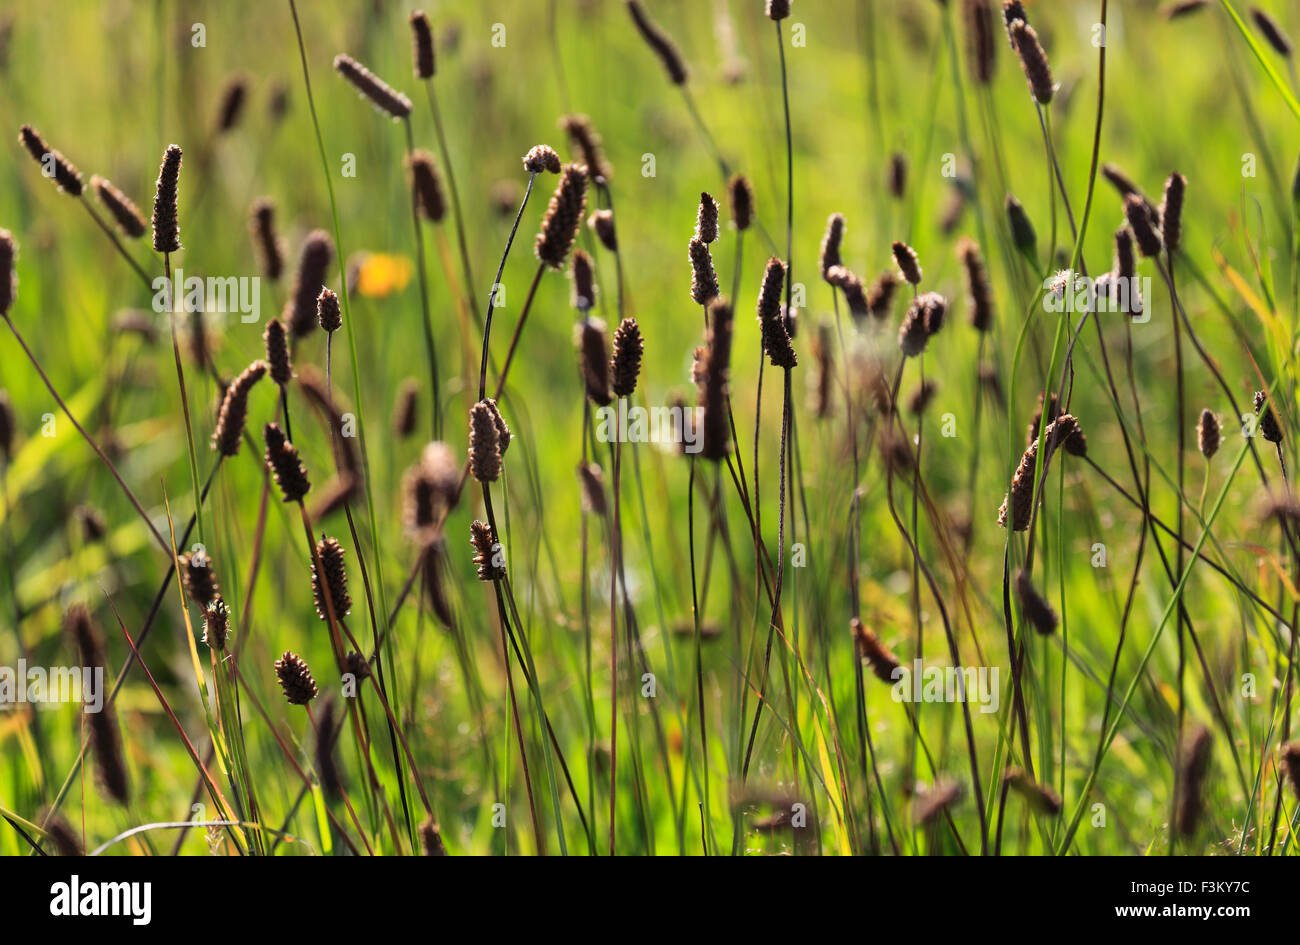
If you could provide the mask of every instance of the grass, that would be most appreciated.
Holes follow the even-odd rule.
[[[64,825],[85,850],[113,854],[327,855],[464,854],[1294,855],[1300,792],[1281,752],[1294,738],[1300,517],[1288,503],[1300,415],[1293,350],[1300,331],[1300,196],[1287,172],[1300,152],[1296,70],[1229,0],[1171,20],[1145,5],[1027,3],[1056,84],[1050,102],[1035,101],[993,3],[805,2],[774,24],[756,0],[724,0],[703,17],[682,0],[644,0],[645,13],[671,37],[690,74],[676,84],[618,2],[430,6],[438,69],[429,80],[412,75],[409,3],[329,12],[292,1],[206,5],[182,18],[166,4],[134,5],[109,18],[91,0],[76,0],[56,26],[21,4],[13,10],[0,127],[32,124],[84,174],[100,173],[145,208],[163,147],[179,143],[181,251],[151,255],[83,195],[84,215],[15,141],[0,169],[0,223],[18,243],[17,290],[0,343],[0,386],[13,406],[15,437],[0,454],[1,667],[76,665],[63,611],[84,602],[105,638],[105,683],[131,782],[125,803],[99,789],[90,729],[76,704],[0,712],[0,854],[30,855]],[[289,264],[312,229],[330,233],[344,336],[313,332],[293,345],[295,383],[255,385],[238,455],[204,452],[227,381],[262,356],[264,324],[285,304],[291,279],[260,280],[255,320],[238,311],[155,312],[150,281],[165,274],[240,278],[259,272],[246,215],[259,196],[271,196]],[[646,342],[630,409],[720,403],[728,450],[710,459],[629,432],[606,438],[574,353],[573,327],[598,318],[608,333],[633,315]],[[1187,176],[1180,246],[1137,261],[1145,313],[1060,311],[1051,277],[1109,271],[1124,203],[1100,170],[1118,165],[1157,203],[1171,173]],[[586,114],[614,173],[591,181],[573,239],[595,262],[596,297],[583,304],[526,249],[557,177],[520,166],[535,144],[581,160],[559,119]],[[706,345],[686,251],[703,191],[719,198],[723,233],[707,247],[734,314],[731,348],[722,398],[692,389],[693,350]],[[924,277],[880,316],[858,317],[813,260],[829,214],[845,215],[841,263],[867,285],[894,265],[893,241],[915,248]],[[170,582],[194,539],[209,553],[230,611],[226,649],[204,645],[204,611]],[[906,670],[959,668],[952,697],[901,702],[864,661],[853,619]],[[787,266],[781,290],[799,366],[766,372],[754,309],[769,258]],[[469,408],[492,397],[513,434],[499,478],[470,486],[466,455]],[[348,53],[417,104],[395,129],[330,68],[336,53]],[[266,423],[288,430],[313,485],[304,503],[284,503],[262,460]],[[326,535],[343,545],[352,611],[318,616],[310,583]],[[404,165],[418,148],[433,153],[450,200],[437,225],[417,213]],[[910,367],[899,352],[899,323],[933,291],[945,299],[943,319]],[[992,286],[992,330],[972,329],[960,239],[976,243]],[[284,701],[273,664],[286,650],[307,661],[320,691],[304,712]],[[999,529],[996,513],[1030,441],[1027,529]],[[1044,391],[1083,425],[1086,457],[1057,444],[1048,412],[1029,425]],[[989,10],[995,70],[987,84],[972,69],[970,8]],[[486,521],[504,577],[480,581],[468,539],[472,520]],[[243,112],[230,130],[215,121],[237,64],[253,63]],[[360,485],[323,517],[311,511],[351,451]],[[725,198],[735,172],[753,183],[755,224],[736,231]],[[386,421],[412,378],[419,435],[402,435]],[[1222,422],[1222,449],[1197,457],[1195,423],[1205,407]],[[1213,735],[1205,777],[1189,771],[1182,745],[1202,725]],[[411,527],[410,469],[432,482],[426,525]],[[1009,193],[1021,202],[1038,238],[1020,247],[1004,208]],[[604,506],[584,500],[577,465],[600,464]],[[1054,614],[1052,632],[1036,631],[1021,574]],[[1282,440],[1259,436],[1253,393],[1264,390]],[[453,451],[442,479],[423,457],[429,430]],[[616,249],[585,224],[595,210],[615,211]],[[1294,38],[1300,23],[1283,3],[1261,3]],[[103,535],[80,531],[78,505],[102,512]],[[907,410],[912,383],[936,385],[922,413]],[[125,331],[121,311],[141,310],[153,332]],[[908,167],[902,194],[888,192],[895,155]],[[1189,803],[1200,813],[1194,830],[1171,830]],[[267,106],[282,85],[291,105],[280,119]],[[41,66],[56,59],[68,68],[50,85]]]

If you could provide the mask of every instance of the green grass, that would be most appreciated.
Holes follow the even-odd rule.
[[[303,522],[266,479],[261,429],[284,409],[269,380],[253,388],[245,446],[213,475],[199,530],[231,609],[231,651],[216,661],[200,640],[203,613],[168,586],[140,651],[158,689],[134,666],[114,703],[132,778],[131,804],[120,807],[96,788],[94,754],[78,769],[84,725],[74,705],[0,712],[0,853],[28,855],[54,802],[88,848],[116,854],[417,852],[430,813],[450,854],[980,853],[1097,855],[1170,853],[1180,739],[1198,724],[1214,734],[1196,831],[1176,839],[1175,853],[1288,855],[1299,810],[1278,753],[1295,729],[1293,653],[1300,560],[1258,507],[1295,469],[1300,200],[1291,187],[1300,141],[1295,68],[1268,45],[1242,5],[1224,1],[1170,22],[1150,4],[1028,3],[1059,88],[1041,118],[999,21],[993,82],[972,82],[964,4],[798,0],[783,27],[790,142],[775,31],[758,0],[644,0],[691,66],[684,100],[617,1],[428,5],[439,48],[433,90],[458,188],[474,309],[453,216],[412,229],[404,130],[359,98],[330,65],[345,51],[412,99],[409,142],[445,163],[428,92],[411,73],[408,4],[298,5],[302,58],[290,2],[104,5],[77,0],[54,22],[29,1],[12,5],[0,117],[12,140],[0,172],[0,223],[20,245],[12,320],[68,408],[104,449],[165,538],[169,508],[177,545],[217,455],[207,448],[221,393],[179,335],[195,454],[192,460],[166,325],[135,271],[13,138],[29,122],[81,169],[119,185],[147,215],[162,149],[182,145],[179,268],[199,277],[258,275],[247,215],[254,197],[272,196],[290,273],[261,285],[259,321],[208,313],[214,374],[229,379],[262,354],[265,321],[283,309],[303,237],[324,228],[344,254],[388,254],[407,272],[393,291],[344,294],[344,332],[330,347],[330,388],[367,472],[351,506],[311,525],[345,546],[353,612],[334,624],[369,653],[378,643],[393,726],[370,679],[345,714],[334,752],[347,797],[323,789],[313,724],[281,695],[272,664],[287,649],[309,662],[324,699],[343,705],[330,622],[315,615]],[[532,301],[499,405],[515,437],[490,496],[509,578],[495,588],[476,580],[468,523],[485,516],[482,489],[469,481],[435,545],[450,627],[420,588],[426,552],[405,530],[402,483],[435,428],[463,460],[489,294],[527,182],[520,158],[538,142],[577,159],[557,119],[588,114],[615,173],[587,194],[587,211],[614,205],[618,256],[583,226],[577,243],[597,261],[596,317],[636,316],[646,345],[634,405],[695,403],[691,353],[705,341],[686,252],[702,190],[719,199],[724,225],[711,254],[724,292],[737,280],[730,388],[736,439],[729,463],[687,460],[672,445],[598,442],[576,363],[570,280],[538,269],[531,245],[557,177],[539,173],[500,280],[484,382],[491,395],[527,299]],[[74,664],[61,614],[83,600],[106,634],[110,685],[137,643],[170,563],[112,475],[64,416],[8,327],[0,328],[0,382],[18,417],[14,453],[0,470],[0,666]],[[902,287],[887,321],[857,321],[817,271],[818,247],[831,212],[846,216],[843,263],[869,283],[891,266],[890,242],[906,240],[949,310],[922,363],[937,388],[923,420],[920,474],[887,471],[878,445],[891,426],[911,440],[919,419],[905,407],[893,424],[869,397],[873,363],[891,385],[900,367],[896,332],[912,295]],[[1108,270],[1123,204],[1096,166],[1116,163],[1157,203],[1171,171],[1189,180],[1172,293],[1154,259],[1139,260],[1149,321],[1047,311],[1044,280],[1060,269]],[[853,616],[907,665],[998,667],[996,712],[950,703],[900,704],[854,653]],[[754,470],[758,289],[769,256],[785,256],[788,197],[796,331],[784,510],[780,509],[782,371],[766,364]],[[1087,436],[1087,459],[1039,448],[1033,544],[995,523],[1042,389],[1063,389]],[[335,472],[330,428],[297,383],[286,401],[316,500]],[[976,239],[993,282],[994,330],[983,337],[967,324],[968,294],[955,244]],[[610,502],[617,468],[622,579],[612,581],[611,522],[585,510],[575,466],[600,464]],[[718,158],[753,181],[758,223],[737,239]],[[1061,621],[1046,637],[1026,623],[1013,583],[1025,566]],[[1239,435],[1255,390],[1267,390],[1284,432],[1281,446]],[[1060,814],[1038,812],[1001,785],[1014,766],[1060,795]],[[223,87],[238,72],[250,82],[244,113],[233,132],[212,133]],[[815,344],[825,321],[834,365],[829,414],[814,411]],[[1021,200],[1038,234],[1033,251],[1017,253],[1002,209],[1008,192]],[[389,420],[404,380],[419,381],[417,433],[401,438]],[[1195,421],[1206,406],[1223,421],[1223,449],[1208,463],[1196,452]],[[965,794],[929,826],[917,822],[917,798],[950,781]],[[319,330],[295,346],[295,368],[326,370],[326,340]],[[144,309],[158,334],[152,343],[113,326],[122,309]],[[1175,333],[1180,304],[1186,450],[1180,464]],[[72,517],[82,503],[102,510],[107,534],[88,539]],[[164,271],[147,241],[121,239],[150,279]],[[1104,107],[1094,27],[1106,7]],[[886,186],[893,154],[908,162],[903,195]],[[912,358],[901,368],[903,405],[922,376]],[[1300,20],[1277,2],[1262,4],[1295,37]],[[977,383],[981,362],[995,366],[1004,397]],[[282,123],[267,113],[275,86],[290,90]],[[940,222],[960,188],[966,210],[947,232]],[[611,633],[619,651],[618,706],[611,704]],[[1028,728],[1013,705],[1016,652]],[[135,828],[195,819],[220,826]]]

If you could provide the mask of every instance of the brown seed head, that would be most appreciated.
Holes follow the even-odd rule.
[[[1032,514],[1034,473],[1037,457],[1038,441],[1034,440],[1027,448],[1013,477],[1010,495],[1005,498],[998,515],[998,524],[1003,527],[1010,527],[1015,531],[1023,531],[1028,528]]]
[[[606,406],[611,403],[610,378],[610,365],[605,327],[602,320],[586,317],[577,327],[577,341],[579,352],[580,366],[585,385],[587,395],[596,406]]]
[[[581,312],[586,313],[594,304],[596,291],[593,259],[585,250],[578,248],[573,251],[570,269],[570,277],[572,285],[572,305]]]
[[[247,417],[248,399],[251,389],[267,372],[267,363],[259,360],[253,362],[231,381],[225,392],[212,437],[212,448],[224,456],[235,456],[239,451]]]
[[[914,808],[914,818],[919,825],[926,826],[933,823],[960,800],[965,792],[963,786],[956,781],[939,782],[929,790],[917,795]]]
[[[767,0],[766,5],[766,14],[768,18],[774,21],[779,21],[783,19],[788,18],[790,14],[791,0]]]
[[[900,326],[899,335],[899,347],[905,357],[917,357],[925,351],[930,334],[927,327],[927,310],[917,297],[911,304]]]
[[[539,173],[544,171],[557,174],[561,172],[561,162],[557,153],[550,146],[539,144],[530,149],[523,159],[523,165],[525,170],[532,174]]]
[[[279,318],[273,318],[268,321],[263,337],[265,344],[266,362],[269,367],[272,380],[283,388],[292,381],[292,368],[289,351],[287,331]]]
[[[49,147],[37,131],[29,125],[24,124],[20,129],[19,140],[31,155],[41,166],[43,175],[52,178],[60,189],[71,196],[77,197],[82,194],[83,186],[80,171],[58,151]]]
[[[44,825],[47,843],[52,845],[57,855],[65,857],[80,857],[85,855],[78,834],[62,816],[48,811],[41,821]]]
[[[1258,391],[1254,394],[1253,401],[1255,412],[1259,415],[1258,426],[1259,433],[1268,441],[1278,445],[1282,442],[1283,436],[1276,417],[1268,401],[1267,395],[1262,391]]]
[[[1208,5],[1209,0],[1180,0],[1169,5],[1163,11],[1164,15],[1167,20],[1173,20],[1182,16],[1199,11]]]
[[[410,436],[414,432],[416,423],[419,389],[418,381],[413,378],[406,378],[400,386],[394,409],[392,424],[394,432],[398,437],[405,438]]]
[[[829,282],[828,272],[834,267],[842,267],[841,248],[845,225],[845,217],[837,211],[828,218],[826,230],[821,244],[820,257],[821,272],[824,279]]]
[[[1023,253],[1034,253],[1036,245],[1036,235],[1033,225],[1022,205],[1013,195],[1008,194],[1005,203],[1005,208],[1015,247]]]
[[[254,201],[250,211],[250,228],[259,264],[266,277],[274,282],[279,280],[283,273],[284,267],[283,247],[275,231],[275,204],[268,196]]]
[[[589,174],[595,181],[601,182],[608,181],[612,176],[612,170],[604,155],[599,134],[595,131],[588,117],[580,114],[565,115],[560,121],[560,126],[566,133],[581,155],[581,163],[586,166]]]
[[[716,241],[718,237],[719,208],[717,203],[711,195],[706,192],[702,192],[697,213],[697,221],[695,229],[695,236],[706,244]]]
[[[733,331],[733,310],[725,298],[719,297],[710,303],[708,313],[708,344],[703,352],[697,352],[699,375],[697,382],[700,390],[700,413],[691,415],[702,427],[700,434],[701,447],[699,455],[704,459],[716,462],[726,458],[730,449],[731,433],[727,410],[727,399]]]
[[[708,245],[698,237],[692,237],[688,245],[688,253],[692,268],[691,297],[696,304],[706,305],[721,293]]]
[[[1182,174],[1175,172],[1167,179],[1164,194],[1164,199],[1159,212],[1161,222],[1163,242],[1168,252],[1172,253],[1178,250],[1181,240],[1181,221],[1186,183],[1186,179]]]
[[[152,220],[154,251],[161,253],[175,253],[181,248],[178,212],[178,184],[182,158],[182,148],[172,143],[165,151],[157,181]]]
[[[1062,811],[1062,798],[1051,787],[1037,783],[1020,767],[1011,767],[1003,774],[1003,782],[1019,794],[1037,811],[1054,817]]]
[[[266,446],[265,457],[267,465],[272,472],[285,502],[301,501],[310,489],[310,482],[305,468],[294,445],[290,443],[278,425],[273,422],[265,424],[264,437]]]
[[[908,166],[906,156],[900,152],[895,152],[891,155],[887,182],[890,195],[897,200],[901,200],[905,194],[906,190]]]
[[[636,319],[630,316],[623,319],[614,334],[610,372],[613,394],[622,397],[631,396],[635,390],[644,348],[643,339]]]
[[[860,277],[841,265],[835,265],[828,268],[824,274],[825,280],[842,291],[852,316],[858,321],[871,312],[871,302]]]
[[[318,324],[317,311],[317,300],[327,279],[328,270],[333,261],[334,249],[330,236],[323,230],[317,229],[308,234],[302,246],[290,296],[282,316],[294,337],[301,338],[311,333]]]
[[[900,241],[895,241],[892,245],[892,253],[900,274],[907,282],[913,285],[918,285],[922,279],[922,272],[917,255],[913,249],[905,243]]]
[[[274,665],[279,683],[289,704],[294,705],[307,705],[316,697],[318,690],[308,666],[302,658],[286,650]]]
[[[1184,740],[1180,755],[1180,762],[1176,789],[1177,805],[1175,828],[1177,834],[1184,837],[1193,835],[1200,823],[1205,807],[1204,787],[1209,768],[1213,738],[1209,730],[1203,726],[1197,726]]]
[[[754,195],[752,185],[747,177],[741,174],[734,174],[728,182],[728,188],[733,221],[738,231],[744,231],[752,225],[754,210]]]
[[[993,78],[996,62],[996,45],[993,8],[990,0],[966,0],[964,7],[967,34],[968,52],[968,63],[972,80],[977,83],[987,85]]]
[[[472,474],[481,483],[493,482],[499,477],[501,469],[502,451],[499,441],[498,412],[493,401],[485,400],[474,404],[470,411],[468,458]]]
[[[767,264],[757,306],[757,314],[761,329],[763,347],[773,366],[790,369],[797,365],[797,358],[792,345],[781,302],[781,294],[787,270],[786,263],[775,257],[771,257]]]
[[[1011,22],[1010,31],[1013,46],[1019,55],[1031,92],[1038,103],[1045,105],[1051,102],[1054,91],[1054,85],[1047,56],[1041,45],[1034,29],[1023,20]]]
[[[340,302],[336,293],[327,287],[322,287],[316,301],[317,309],[317,323],[329,334],[341,328],[342,320]]]
[[[6,229],[0,229],[0,318],[7,315],[17,295],[18,282],[16,272],[17,245],[10,232]]]
[[[1216,415],[1207,408],[1202,410],[1198,424],[1198,449],[1208,461],[1218,451],[1221,441],[1221,434],[1220,425]]]
[[[220,596],[220,589],[211,558],[205,551],[193,553],[183,553],[178,556],[182,585],[188,597],[204,609]]]
[[[592,463],[578,463],[577,472],[581,487],[583,507],[589,512],[597,515],[602,518],[606,517],[608,512],[608,505],[606,500],[603,471],[599,465]]]
[[[639,33],[662,63],[673,85],[684,85],[688,75],[684,62],[676,46],[670,37],[649,19],[638,0],[627,0],[627,8]]]
[[[882,320],[888,316],[892,308],[894,298],[899,282],[897,276],[890,270],[880,275],[867,292],[867,304],[872,315],[876,318]]]
[[[1033,585],[1029,573],[1023,570],[1016,575],[1015,588],[1023,616],[1038,633],[1049,636],[1058,626],[1058,617],[1049,603]]]
[[[435,51],[433,35],[429,19],[423,10],[417,10],[410,14],[409,21],[412,31],[414,75],[420,79],[431,79],[435,74]]]
[[[588,220],[588,224],[604,247],[611,252],[617,251],[618,245],[613,213],[612,211],[605,209],[595,211]]]
[[[586,201],[587,175],[583,166],[568,164],[563,167],[560,181],[550,201],[535,243],[535,252],[538,259],[557,270],[561,270],[582,222]]]
[[[336,539],[323,536],[316,544],[316,556],[319,560],[325,579],[321,581],[321,574],[314,561],[311,566],[313,596],[317,613],[321,620],[328,620],[330,616],[329,605],[333,605],[333,618],[338,621],[349,614],[352,602],[348,591],[344,549]]]
[[[394,89],[353,58],[345,54],[340,54],[334,58],[334,69],[357,90],[360,95],[381,111],[385,112],[394,120],[406,119],[412,111],[412,104],[406,96]]]
[[[1281,758],[1288,777],[1292,785],[1292,789],[1300,800],[1300,740],[1296,740],[1283,745],[1281,749]]]
[[[100,200],[108,210],[120,229],[129,237],[136,238],[143,236],[148,231],[148,225],[134,203],[118,188],[109,181],[95,174],[91,179],[91,186]]]
[[[407,159],[407,165],[411,175],[411,185],[415,204],[422,215],[431,222],[441,222],[445,216],[447,208],[438,171],[432,154],[426,150],[418,149]]]
[[[446,856],[446,851],[442,841],[440,830],[432,815],[420,826],[420,832],[423,849],[426,856]]]
[[[1147,202],[1135,193],[1125,197],[1124,208],[1129,227],[1133,234],[1139,250],[1144,257],[1154,257],[1160,254],[1162,246],[1161,237],[1149,211]]]
[[[855,617],[849,622],[859,661],[865,659],[878,679],[884,683],[891,684],[895,681],[894,673],[900,666],[899,661],[889,648],[883,644],[875,634],[865,626],[859,618]]]
[[[218,135],[232,131],[237,125],[247,97],[248,87],[247,77],[241,76],[234,76],[227,83],[222,92],[217,114],[216,129]]]
[[[1257,7],[1252,7],[1251,15],[1259,32],[1279,55],[1285,58],[1290,58],[1293,50],[1292,43],[1275,20],[1264,11]]]
[[[503,553],[500,546],[496,541],[488,524],[480,520],[475,520],[471,522],[471,544],[475,551],[473,562],[477,568],[478,580],[485,582],[496,581],[505,577],[505,572]]]
[[[204,612],[204,620],[203,643],[211,648],[220,652],[225,650],[229,631],[229,608],[219,596],[207,606]]]
[[[993,304],[991,287],[986,269],[978,246],[973,240],[964,239],[958,243],[957,253],[963,265],[970,302],[970,323],[977,331],[986,332],[991,329],[993,317]]]

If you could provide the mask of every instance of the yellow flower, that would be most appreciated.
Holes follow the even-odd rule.
[[[412,265],[408,257],[379,253],[367,253],[360,262],[357,273],[357,289],[364,298],[385,298],[404,289],[411,279]]]

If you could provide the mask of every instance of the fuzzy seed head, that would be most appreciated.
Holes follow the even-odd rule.
[[[337,621],[350,614],[352,602],[348,591],[344,549],[335,538],[323,537],[316,543],[316,556],[320,562],[320,571],[314,561],[311,566],[312,576],[312,588],[316,611],[320,619],[328,621],[330,617],[330,605],[333,609],[333,618]],[[322,570],[325,580],[320,579]]]
[[[581,156],[581,163],[587,167],[588,173],[595,182],[607,182],[612,176],[612,170],[604,155],[599,134],[595,131],[588,117],[580,114],[566,115],[560,121],[560,126],[566,133]]]
[[[345,54],[340,54],[334,58],[334,69],[356,89],[359,94],[379,110],[386,113],[394,120],[406,119],[412,111],[412,104],[406,96],[394,89],[353,58]]]
[[[797,367],[797,359],[791,340],[789,329],[781,301],[781,293],[787,271],[786,263],[772,256],[767,264],[758,302],[757,313],[761,330],[763,347],[773,366],[789,369]]]
[[[62,191],[74,197],[79,197],[84,189],[80,171],[58,151],[48,147],[39,133],[29,125],[24,124],[20,129],[19,140],[41,167],[43,175],[51,177]]]
[[[1023,616],[1039,634],[1048,635],[1054,632],[1058,624],[1058,617],[1048,601],[1035,588],[1027,571],[1022,570],[1016,575],[1015,588]]]
[[[1144,257],[1155,257],[1160,254],[1162,247],[1161,237],[1146,201],[1136,194],[1129,194],[1125,199],[1124,206],[1126,218],[1139,250]]]
[[[266,362],[259,360],[253,362],[231,381],[225,392],[212,437],[212,448],[224,456],[235,456],[239,451],[247,418],[249,393],[254,385],[267,373],[268,367]]]
[[[1036,234],[1033,226],[1021,203],[1012,195],[1008,194],[1005,203],[1006,212],[1015,247],[1023,253],[1034,253],[1036,245]]]
[[[340,301],[336,293],[332,290],[323,286],[316,300],[316,306],[317,322],[324,331],[331,333],[339,329],[342,323]]]
[[[431,79],[435,74],[435,53],[433,36],[429,19],[423,10],[417,10],[410,15],[409,20],[412,32],[414,75],[420,79]]]
[[[563,270],[565,260],[573,244],[584,215],[588,180],[585,168],[579,165],[567,164],[562,169],[560,182],[551,198],[538,235],[535,241],[535,254],[539,260],[557,270]]]
[[[229,630],[229,608],[222,599],[218,597],[207,606],[204,612],[204,622],[203,643],[218,652],[225,651]]]
[[[274,282],[281,278],[284,268],[283,248],[275,229],[275,206],[273,200],[264,197],[255,201],[250,210],[250,230],[259,264],[265,276]]]
[[[550,146],[539,144],[530,149],[523,159],[523,165],[525,170],[532,174],[540,173],[544,171],[557,174],[561,173],[561,162],[557,153]]]
[[[922,272],[917,255],[913,249],[905,243],[900,241],[895,241],[892,245],[892,254],[901,276],[909,283],[917,286],[922,280]]]
[[[1268,441],[1279,445],[1283,438],[1282,432],[1275,415],[1269,403],[1268,398],[1264,391],[1258,391],[1254,394],[1253,401],[1254,408],[1258,417],[1258,429],[1261,436]]]
[[[970,323],[979,333],[991,330],[993,317],[993,304],[991,286],[985,266],[978,246],[973,240],[964,239],[958,243],[957,252],[963,267],[970,303]]]
[[[738,230],[743,231],[747,229],[752,225],[754,212],[754,197],[752,185],[746,176],[739,174],[734,174],[728,182],[728,188],[733,222]]]
[[[496,420],[499,416],[493,401],[485,400],[477,403],[471,408],[470,415],[468,457],[471,471],[475,479],[482,483],[495,482],[501,473],[502,451],[498,440],[499,432]]]
[[[334,251],[332,239],[324,230],[317,229],[308,234],[302,246],[291,292],[282,317],[295,338],[301,338],[310,334],[317,326],[317,300],[327,279],[329,268],[333,261]]]
[[[968,53],[968,63],[973,81],[985,85],[990,83],[994,74],[996,63],[996,45],[993,8],[990,0],[966,0],[964,7],[967,33]]]
[[[610,367],[611,385],[614,395],[622,397],[631,396],[635,391],[644,348],[644,342],[636,319],[630,316],[623,319],[615,332],[613,340],[613,351]]]
[[[290,443],[278,425],[273,422],[266,424],[264,431],[264,440],[266,445],[265,458],[285,502],[301,501],[310,489],[310,482],[305,468],[294,445]]]
[[[281,387],[287,386],[292,381],[292,368],[289,351],[287,331],[283,323],[277,318],[272,318],[268,322],[263,335],[265,345],[266,359],[272,380]]]
[[[274,664],[275,672],[286,699],[292,705],[307,705],[316,697],[318,690],[307,663],[300,657],[286,650]]]
[[[1204,788],[1209,769],[1213,739],[1209,730],[1203,726],[1197,726],[1184,740],[1180,755],[1180,762],[1176,790],[1178,801],[1174,826],[1178,836],[1189,837],[1195,833],[1203,815],[1205,803]]]
[[[1181,240],[1181,221],[1186,183],[1185,177],[1175,171],[1167,180],[1164,193],[1164,199],[1159,212],[1161,222],[1163,242],[1168,252],[1172,253],[1178,250]]]
[[[408,158],[407,165],[411,175],[411,183],[414,201],[419,212],[428,220],[435,223],[442,221],[446,213],[446,204],[439,174],[432,154],[426,150],[418,149]]]
[[[18,250],[17,245],[10,232],[6,229],[0,229],[0,317],[7,316],[17,295],[17,287],[16,262]]]
[[[202,608],[206,608],[220,596],[220,588],[210,556],[206,553],[182,553],[178,557],[180,568],[179,573],[183,587],[188,597]]]
[[[91,179],[91,186],[114,220],[123,233],[132,238],[142,237],[148,230],[148,225],[134,203],[118,188],[109,181],[95,174]]]
[[[598,239],[607,250],[614,252],[618,250],[618,245],[613,212],[607,209],[595,211],[588,220],[588,225],[595,233]]]
[[[483,582],[497,581],[505,577],[504,559],[500,546],[496,542],[491,529],[487,523],[480,520],[471,521],[470,531],[471,544],[475,551],[473,562],[477,569],[478,579]]]
[[[1023,20],[1018,20],[1010,24],[1010,33],[1013,45],[1020,57],[1022,66],[1032,94],[1039,104],[1046,105],[1051,102],[1054,92],[1054,85],[1047,56],[1041,45],[1034,29]]]
[[[701,192],[695,231],[695,236],[703,242],[709,244],[717,240],[718,236],[719,208],[717,203],[711,195],[706,192]]]
[[[821,272],[824,280],[829,281],[828,273],[832,267],[842,267],[841,248],[845,225],[845,219],[843,215],[837,212],[832,214],[828,219],[826,230],[821,244],[820,257]]]
[[[627,0],[627,7],[637,29],[643,39],[659,59],[668,73],[671,84],[684,85],[689,75],[680,53],[671,38],[649,19],[638,0]]]
[[[1278,55],[1290,59],[1294,46],[1276,21],[1264,11],[1257,7],[1252,7],[1251,14],[1257,29]]]
[[[879,681],[892,685],[896,681],[892,675],[899,666],[899,661],[889,648],[883,644],[875,634],[865,626],[858,617],[851,618],[850,626],[859,660],[866,660]]]
[[[1207,408],[1202,410],[1197,428],[1199,452],[1208,460],[1213,457],[1220,447],[1221,441],[1221,431],[1219,421],[1213,412]]]
[[[720,290],[711,255],[707,244],[697,236],[691,238],[688,247],[689,258],[692,266],[691,297],[696,304],[705,305],[720,294]]]
[[[594,304],[596,291],[593,259],[584,249],[574,249],[570,269],[570,277],[572,284],[572,303],[577,310],[584,313],[591,309]]]
[[[783,19],[788,18],[790,14],[791,0],[767,0],[766,5],[766,14],[768,18],[774,21],[779,21]]]
[[[593,403],[599,406],[606,406],[611,403],[610,376],[610,364],[605,326],[599,319],[586,318],[578,325],[577,336],[581,371],[583,376],[587,395]]]
[[[161,253],[175,253],[181,248],[178,208],[178,184],[182,158],[182,148],[172,143],[165,151],[157,181],[152,220],[154,251]]]

